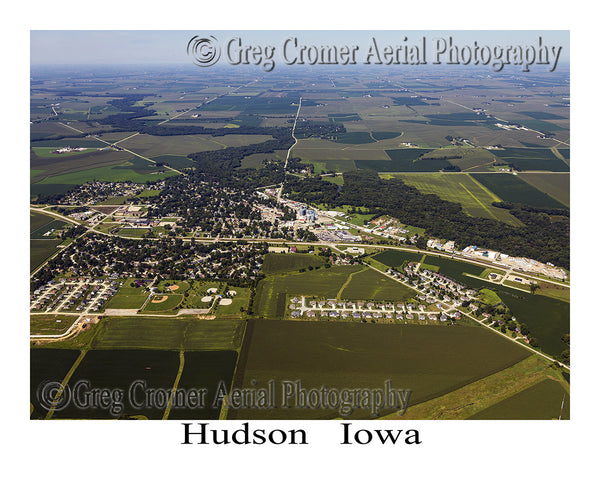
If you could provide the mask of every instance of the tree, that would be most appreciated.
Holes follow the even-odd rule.
[[[530,283],[529,285],[531,294],[535,294],[535,292],[538,288],[539,290],[539,285],[535,283]]]

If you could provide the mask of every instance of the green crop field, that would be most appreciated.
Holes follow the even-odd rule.
[[[424,260],[424,263],[440,267],[439,272],[440,273],[462,283],[466,283],[466,279],[471,277],[467,277],[462,273],[467,273],[471,275],[479,276],[485,269],[484,267],[469,263],[451,260],[444,257],[438,257],[431,255],[427,255]]]
[[[43,240],[30,240],[30,270],[33,271],[42,264],[45,260],[56,252],[56,248],[61,242],[61,240],[51,240],[45,239]]]
[[[158,163],[163,163],[168,165],[173,168],[178,169],[193,167],[196,163],[194,161],[182,155],[161,155],[151,158]]]
[[[416,292],[400,283],[385,276],[377,272],[370,268],[364,270],[353,274],[349,278],[349,282],[338,292],[338,297],[349,300],[399,301],[404,301],[413,297]]]
[[[312,388],[326,385],[331,388],[382,388],[385,380],[391,380],[393,388],[412,389],[409,406],[437,397],[506,368],[530,355],[525,349],[484,329],[476,327],[405,326],[328,322],[321,323],[281,321],[251,320],[248,326],[235,380],[235,387],[248,387],[254,379],[258,387],[265,386],[268,380],[273,379],[278,383],[284,380],[301,380],[303,388]],[[335,418],[341,416],[337,410],[279,409],[269,410],[241,410],[230,412],[229,419],[316,419]],[[357,408],[351,418],[370,418],[369,412]]]
[[[260,317],[273,319],[282,318],[285,312],[286,304],[286,295],[307,295],[328,298],[335,298],[338,292],[345,283],[349,274],[362,270],[363,266],[334,266],[330,268],[322,268],[302,273],[294,273],[274,275],[269,275],[258,283],[254,303],[254,313]]]
[[[436,172],[452,165],[446,160],[435,158],[418,158],[431,151],[431,149],[413,148],[401,148],[403,149],[386,150],[385,153],[390,157],[390,161],[374,160],[356,160],[355,163],[358,168],[370,169],[380,172]]]
[[[316,255],[306,254],[287,254],[269,253],[264,256],[264,260],[262,270],[265,274],[274,274],[289,271],[297,271],[300,269],[305,269],[310,266],[315,267],[325,265],[325,258]]]
[[[475,179],[503,200],[509,202],[545,208],[566,208],[564,205],[547,194],[542,192],[517,176],[516,175],[500,173],[502,174],[471,174]]]
[[[45,418],[47,411],[40,403],[37,396],[38,388],[42,388],[44,382],[61,382],[81,352],[77,350],[61,349],[30,349],[30,388],[31,418],[36,419]]]
[[[184,352],[184,368],[177,388],[188,392],[204,388],[207,388],[204,405],[199,404],[197,409],[193,404],[190,408],[178,408],[176,403],[170,410],[169,419],[203,420],[208,419],[215,420],[219,418],[220,408],[219,404],[212,408],[213,403],[217,394],[219,383],[223,382],[228,389],[231,383],[237,360],[237,351],[205,351],[201,352]]]
[[[569,395],[558,381],[546,379],[539,383],[483,410],[472,416],[470,419],[483,420],[491,420],[496,419],[503,420],[507,419],[522,420],[536,420],[557,419],[561,413],[561,408],[564,399],[564,405],[562,409],[562,419],[567,420],[570,418],[570,408]]]
[[[121,416],[142,415],[151,419],[161,419],[164,408],[138,408],[133,404],[129,402],[130,398],[127,394],[133,383],[137,381],[145,382],[146,388],[158,388],[170,390],[177,373],[179,365],[179,352],[169,351],[143,350],[90,350],[85,356],[73,374],[68,384],[72,387],[79,381],[87,380],[93,388],[101,388],[120,389],[125,392],[122,411],[112,411],[98,408],[80,409],[72,402],[63,410],[55,412],[53,418],[98,419],[117,418]],[[143,395],[138,401],[143,400]]]
[[[30,239],[41,239],[52,238],[56,237],[59,231],[64,229],[73,225],[73,224],[56,219],[54,217],[50,217],[50,221],[44,224],[40,227],[31,232]],[[49,232],[53,232],[48,236],[43,235]]]
[[[540,173],[520,173],[518,178],[521,178],[539,190],[549,195],[565,205],[570,206],[570,174]]]
[[[144,317],[140,315],[135,317],[108,317],[102,320],[97,326],[98,330],[91,345],[95,349],[127,348],[131,349],[202,350],[234,350],[240,348],[243,326],[240,320],[202,320],[181,317],[171,318]]]
[[[116,182],[131,181],[135,183],[144,183],[147,181],[154,181],[163,179],[178,174],[170,170],[163,170],[148,162],[138,159],[115,166],[107,166],[95,168],[91,168],[86,170],[51,176],[44,179],[38,184],[84,184],[93,180],[109,182]],[[143,168],[142,172],[138,171]]]
[[[423,253],[392,250],[386,250],[373,256],[372,258],[381,263],[389,267],[394,268],[398,268],[402,267],[406,263],[412,262],[416,263],[420,262],[423,256]]]
[[[564,172],[569,172],[569,165],[564,161],[556,156],[551,149],[545,148],[512,148],[506,147],[500,150],[493,150],[493,154],[499,158],[503,162],[511,163],[517,168],[521,170],[525,170]],[[569,149],[559,149],[558,152],[565,158],[569,158]]]
[[[500,198],[476,181],[468,174],[408,174],[404,175],[394,175],[407,184],[416,188],[423,193],[436,195],[445,200],[453,202],[460,203],[466,213],[472,216],[495,219],[511,225],[518,226],[522,225],[520,221],[513,216],[507,210],[492,206],[492,202],[499,202]]]

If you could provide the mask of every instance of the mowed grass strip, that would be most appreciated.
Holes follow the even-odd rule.
[[[470,174],[408,174],[394,176],[401,178],[403,182],[418,189],[422,193],[436,195],[445,200],[461,204],[465,212],[470,216],[489,218],[501,221],[510,225],[521,226],[521,222],[513,216],[506,210],[492,206],[492,202],[498,202],[502,200],[472,178]]]
[[[383,388],[385,380],[391,380],[393,388],[412,389],[409,406],[438,397],[511,366],[529,356],[530,352],[490,331],[477,327],[451,327],[361,324],[336,322],[305,322],[250,320],[240,361],[244,367],[236,379],[236,387],[249,387],[255,380],[258,387],[263,386],[272,378],[278,383],[285,380],[301,380],[303,388],[319,388],[323,385],[337,389],[359,388]],[[304,419],[335,418],[341,416],[337,409],[297,409],[292,404],[290,409],[255,410],[233,411],[227,416],[231,419]],[[357,408],[349,418],[371,418],[370,412]]]
[[[98,330],[92,344],[93,349],[111,349],[115,348],[169,350],[234,350],[240,348],[243,332],[243,326],[241,320],[202,320],[194,318],[160,318],[139,316],[141,317],[107,317],[98,324]]]

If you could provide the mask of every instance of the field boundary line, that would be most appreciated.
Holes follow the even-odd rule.
[[[65,376],[61,383],[61,387],[57,393],[53,401],[53,405],[57,403],[61,396],[67,383],[69,382],[71,377],[85,356],[88,350],[81,350],[80,354],[73,364],[70,369]],[[51,408],[48,412],[45,418],[47,420],[51,419],[56,408]]]
[[[179,355],[179,367],[171,392],[167,406],[163,414],[162,420],[167,420],[169,416],[173,399],[176,393],[177,389],[181,376],[183,372],[185,362],[184,355],[184,350],[180,350]]]

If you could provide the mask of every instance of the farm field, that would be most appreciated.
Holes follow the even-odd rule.
[[[80,354],[79,350],[59,349],[30,349],[30,389],[31,419],[37,419],[44,418],[47,412],[40,404],[37,398],[36,393],[38,389],[45,382],[61,382],[73,364]]]
[[[539,173],[525,173],[519,173],[519,177],[539,190],[549,195],[565,205],[570,206],[570,174]]]
[[[112,412],[108,409],[93,408],[87,409],[79,409],[71,403],[63,410],[54,412],[53,418],[104,419],[141,415],[150,419],[161,419],[164,408],[138,408],[133,404],[129,402],[128,392],[131,385],[136,381],[146,382],[146,388],[158,388],[170,390],[177,373],[179,364],[179,352],[159,350],[92,350],[87,352],[67,384],[72,387],[80,380],[87,380],[93,388],[99,388],[122,389],[125,393],[122,404],[123,410]]]
[[[543,208],[565,208],[565,205],[556,200],[549,195],[539,190],[517,176],[514,175],[501,173],[502,174],[471,174],[476,180],[506,202],[517,203]]]
[[[561,378],[561,372],[553,368],[548,361],[536,355],[531,355],[510,367],[476,381],[449,393],[425,402],[409,406],[404,415],[394,413],[380,419],[401,420],[428,419],[443,420],[466,419],[534,385],[551,377],[556,380]],[[506,418],[515,418],[519,412],[510,412]]]
[[[264,256],[262,270],[266,275],[280,273],[288,271],[297,271],[304,268],[322,266],[325,264],[325,258],[321,256],[305,254],[287,254],[269,253]]]
[[[530,170],[537,171],[541,170],[557,172],[569,172],[569,166],[566,162],[553,153],[552,149],[542,148],[511,148],[505,147],[502,149],[494,150],[492,153],[504,162],[510,163],[520,170]],[[567,159],[570,155],[569,149],[558,149],[559,154]]]
[[[415,294],[414,290],[408,288],[398,282],[387,277],[377,272],[370,268],[364,270],[353,274],[348,278],[348,282],[341,288],[337,295],[338,298],[352,300],[365,300],[402,302],[411,299]]]
[[[117,348],[167,350],[223,350],[239,348],[241,342],[242,326],[240,320],[200,320],[188,317],[168,318],[144,317],[140,315],[139,317],[107,317],[98,324],[97,331],[92,343],[92,349],[112,349]]]
[[[423,193],[436,195],[445,200],[453,202],[460,203],[467,214],[474,216],[495,219],[514,226],[519,226],[523,224],[506,210],[492,206],[492,202],[500,202],[500,198],[476,181],[468,174],[407,174],[393,176],[401,178],[403,182],[416,188]],[[382,175],[382,179],[389,176]]]
[[[227,350],[221,351],[205,351],[185,352],[183,372],[179,381],[178,388],[187,391],[206,388],[205,401],[203,408],[171,408],[168,419],[178,419],[201,420],[208,419],[215,420],[219,418],[220,406],[212,408],[213,403],[217,394],[219,383],[223,382],[227,389],[230,387],[237,361],[238,352]]]
[[[546,379],[478,413],[469,418],[475,420],[505,419],[524,420],[538,420],[557,419],[561,413],[561,407],[564,397],[564,405],[561,418],[567,421],[570,417],[570,408],[569,395],[558,381]]]
[[[394,268],[398,268],[402,267],[406,263],[411,262],[416,263],[420,262],[423,256],[423,253],[392,250],[386,250],[373,256],[372,258],[381,263],[389,267]]]
[[[36,240],[32,239],[30,242],[30,270],[33,271],[38,267],[49,257],[56,252],[56,247],[63,241],[59,240],[51,240],[47,239],[41,240]]]
[[[326,322],[322,323],[256,320],[250,320],[234,383],[235,387],[247,387],[255,379],[259,388],[272,378],[278,383],[283,380],[300,379],[304,388],[327,386],[340,388],[382,388],[385,380],[391,380],[394,388],[412,389],[409,405],[420,403],[444,394],[511,366],[529,355],[526,350],[484,329],[473,327],[448,328],[433,326],[401,326]],[[276,409],[272,410],[248,410],[230,411],[229,419],[316,419],[335,418],[340,416],[337,410]],[[370,418],[370,413],[356,409],[350,418]]]
[[[139,158],[135,158],[127,162],[114,166],[107,166],[89,169],[75,172],[56,175],[44,179],[38,184],[64,184],[75,185],[84,184],[93,180],[109,182],[116,182],[131,181],[135,183],[144,183],[147,181],[154,181],[166,178],[178,174],[170,170],[165,170],[153,164]]]
[[[285,312],[286,304],[286,295],[312,295],[325,298],[334,298],[347,280],[349,274],[363,270],[363,266],[334,266],[330,268],[322,268],[302,273],[294,273],[274,275],[269,275],[258,283],[254,303],[254,312],[258,317],[273,319],[282,318]]]

